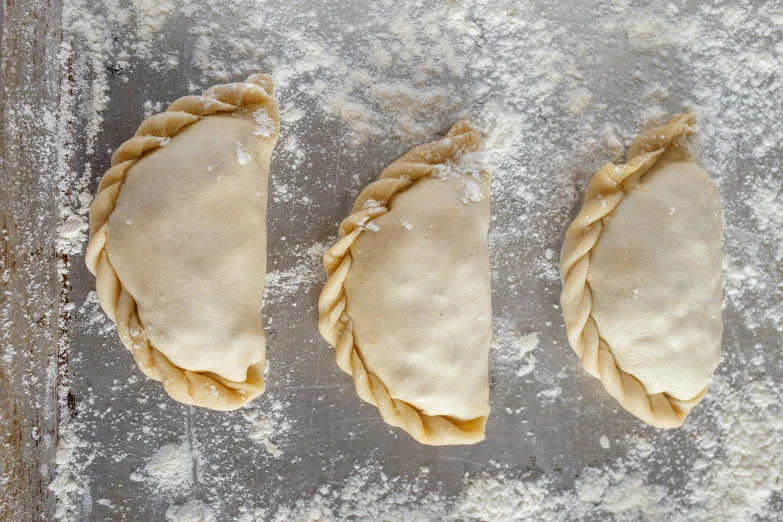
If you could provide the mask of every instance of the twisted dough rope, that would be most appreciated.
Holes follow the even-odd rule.
[[[232,381],[210,372],[196,372],[183,369],[171,363],[165,355],[151,345],[139,318],[134,297],[126,290],[111,264],[105,248],[109,232],[109,218],[113,210],[128,171],[143,155],[152,153],[185,127],[213,114],[228,113],[247,108],[264,108],[275,123],[271,137],[275,140],[280,128],[277,102],[273,95],[274,85],[271,76],[256,74],[249,77],[246,82],[217,85],[205,91],[202,96],[185,96],[174,101],[165,112],[146,118],[133,137],[122,144],[112,155],[111,166],[99,182],[98,193],[90,208],[90,236],[85,259],[87,266],[96,278],[96,289],[101,306],[111,320],[116,323],[121,341],[132,353],[138,366],[146,376],[162,383],[168,394],[179,402],[225,411],[237,409],[264,392],[263,360],[249,368],[245,382]]]
[[[600,335],[595,322],[591,315],[592,295],[587,279],[591,250],[596,243],[603,227],[603,220],[621,201],[625,192],[635,187],[641,178],[671,146],[678,148],[676,141],[694,133],[692,126],[696,120],[695,114],[676,114],[666,125],[643,132],[633,142],[629,150],[627,163],[623,165],[605,164],[594,176],[588,186],[581,211],[568,229],[561,257],[560,269],[562,285],[561,304],[569,341],[588,373],[601,380],[604,387],[625,409],[651,425],[661,428],[674,428],[680,426],[691,409],[702,400],[706,393],[707,387],[695,397],[686,401],[676,399],[663,393],[647,394],[643,385],[638,379],[618,367],[610,349]]]
[[[394,194],[412,185],[417,179],[437,174],[442,164],[462,151],[475,151],[483,144],[481,134],[469,122],[461,121],[455,124],[444,139],[416,147],[386,168],[378,180],[366,187],[357,199],[350,216],[340,224],[338,242],[327,250],[322,260],[328,279],[319,298],[319,329],[323,337],[335,348],[337,365],[344,371],[353,376],[357,393],[363,400],[377,407],[385,421],[393,426],[402,428],[422,444],[436,445],[471,444],[483,440],[486,416],[466,421],[462,421],[443,416],[428,416],[407,402],[393,398],[382,381],[366,369],[358,348],[354,343],[352,318],[347,314],[347,299],[344,284],[352,262],[351,247],[364,230],[364,226],[372,219],[388,212],[388,203]],[[377,203],[365,207],[365,203],[371,200]]]

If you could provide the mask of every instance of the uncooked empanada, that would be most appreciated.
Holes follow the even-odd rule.
[[[338,366],[353,377],[360,398],[378,407],[385,422],[409,432],[419,443],[435,445],[470,444],[484,439],[484,428],[490,409],[488,397],[488,352],[491,339],[491,282],[487,242],[490,176],[477,157],[482,144],[480,133],[464,121],[456,124],[445,139],[416,147],[385,169],[380,178],[360,194],[350,215],[339,227],[340,240],[325,253],[324,264],[328,279],[319,301],[319,331],[335,349]]]
[[[710,377],[720,361],[722,326],[722,210],[717,187],[687,151],[686,137],[693,133],[694,115],[675,115],[667,125],[643,132],[632,142],[626,165],[604,164],[589,184],[580,213],[568,229],[561,257],[562,305],[569,341],[589,373],[601,380],[606,390],[627,410],[652,425],[663,428],[679,427],[690,410],[704,398]]]
[[[101,180],[90,214],[90,239],[85,262],[94,275],[101,306],[117,325],[121,340],[131,351],[140,369],[150,378],[161,381],[166,391],[178,401],[219,410],[237,409],[264,391],[265,340],[261,312],[266,266],[266,224],[267,182],[270,159],[278,137],[279,117],[270,76],[253,74],[246,82],[218,85],[197,96],[178,98],[165,112],[146,119],[132,138],[121,145],[112,157],[112,166]]]

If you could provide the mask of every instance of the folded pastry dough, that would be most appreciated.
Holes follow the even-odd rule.
[[[414,148],[383,171],[380,178],[360,194],[349,217],[340,225],[338,242],[327,251],[323,259],[328,279],[319,301],[319,329],[326,340],[335,347],[338,366],[353,376],[359,397],[378,407],[385,422],[402,428],[421,443],[433,445],[470,444],[484,440],[484,428],[490,409],[488,397],[488,352],[491,339],[491,282],[487,242],[490,176],[474,154],[482,145],[481,134],[466,122],[458,122],[444,139]]]
[[[119,336],[145,375],[161,382],[168,393],[178,401],[219,410],[237,409],[264,391],[265,340],[261,312],[266,266],[266,214],[268,169],[280,126],[271,76],[253,74],[246,82],[213,86],[201,96],[187,96],[174,101],[166,112],[145,119],[133,138],[122,144],[112,156],[112,166],[101,179],[90,213],[90,238],[85,262],[96,277],[96,287],[101,306],[118,327]]]
[[[717,187],[688,153],[685,140],[693,132],[694,114],[676,115],[666,125],[643,132],[632,142],[626,165],[605,164],[594,176],[587,189],[582,209],[568,230],[562,252],[560,269],[563,286],[561,300],[569,341],[589,373],[600,379],[606,390],[634,415],[656,427],[671,428],[680,426],[688,412],[706,396],[707,384],[721,357],[722,313],[722,211]]]

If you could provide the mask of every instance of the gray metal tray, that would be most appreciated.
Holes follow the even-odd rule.
[[[143,378],[90,294],[95,286],[79,252],[47,258],[67,267],[59,331],[37,347],[60,339],[58,370],[52,368],[53,352],[6,369],[32,372],[42,383],[38,412],[52,431],[55,410],[60,420],[60,463],[53,462],[56,436],[33,458],[44,479],[17,517],[49,519],[56,505],[72,520],[164,520],[168,508],[197,498],[210,508],[216,520],[307,519],[305,505],[319,506],[322,519],[437,519],[470,516],[456,507],[473,481],[492,476],[502,483],[538,485],[550,502],[520,492],[496,501],[512,507],[480,519],[676,519],[675,515],[722,519],[694,490],[720,466],[734,468],[739,489],[746,469],[733,452],[736,423],[780,418],[779,395],[766,406],[750,405],[741,419],[735,404],[759,381],[774,395],[783,385],[783,347],[779,309],[783,307],[780,224],[781,142],[757,150],[760,135],[780,137],[783,113],[773,81],[781,82],[779,67],[752,86],[747,77],[726,76],[711,48],[689,39],[692,19],[701,24],[701,34],[724,44],[726,60],[741,63],[741,46],[781,45],[781,35],[759,36],[744,13],[735,32],[718,32],[703,5],[654,2],[646,7],[611,1],[590,5],[528,1],[493,7],[474,2],[422,5],[350,1],[338,3],[267,1],[251,7],[179,1],[150,39],[147,56],[132,45],[142,42],[130,2],[128,22],[120,23],[112,2],[72,1],[64,16],[66,48],[42,51],[51,60],[42,65],[67,96],[49,96],[72,120],[60,123],[61,136],[72,139],[60,182],[39,192],[68,205],[82,190],[93,192],[114,148],[131,135],[144,116],[144,102],[167,104],[196,86],[199,90],[219,81],[215,70],[194,58],[206,27],[213,57],[222,56],[227,80],[243,80],[252,64],[276,77],[283,116],[282,139],[273,159],[268,222],[269,271],[276,272],[264,310],[270,366],[266,392],[245,411],[222,413],[180,405],[167,397],[159,384]],[[377,177],[383,167],[417,143],[433,140],[464,113],[480,122],[496,159],[490,238],[496,335],[490,366],[492,411],[485,441],[469,447],[425,447],[384,423],[375,408],[361,401],[316,328],[320,268],[315,245],[330,243],[359,190]],[[583,369],[568,345],[559,308],[558,253],[566,227],[590,173],[607,160],[643,125],[642,114],[679,111],[694,106],[701,113],[703,163],[719,184],[725,205],[727,288],[723,361],[712,393],[679,430],[663,431],[648,427],[620,408]],[[400,121],[382,119],[390,135],[356,142],[344,117],[327,113],[331,96],[321,81],[340,91],[356,70],[368,72],[375,84],[404,84],[415,90],[448,88],[449,96],[433,111],[432,126],[419,140],[393,134]],[[575,488],[587,468],[639,476],[639,490],[665,492],[655,505],[632,505],[625,512],[579,496]],[[144,468],[157,450],[169,442],[182,445],[194,455],[192,477],[179,489],[158,488]],[[397,60],[415,42],[438,59],[438,39],[449,41],[463,72],[444,70],[422,77],[426,56],[410,58],[409,67],[379,67],[372,45],[387,45]],[[781,520],[781,486],[772,482],[764,501],[744,512],[760,519]],[[280,455],[275,457],[253,430],[265,418]],[[263,56],[238,53],[229,38],[246,38],[263,50]],[[41,242],[55,246],[51,201],[37,215],[48,216]],[[106,80],[108,103],[96,114],[93,87]],[[75,485],[55,499],[45,485],[53,477]],[[769,222],[764,226],[752,202],[768,197]],[[102,119],[89,154],[90,119],[98,113]],[[641,20],[669,39],[659,43],[633,20]],[[536,332],[538,345],[526,356],[522,337]],[[382,113],[365,90],[346,91]],[[761,17],[772,5],[757,2],[744,8]],[[780,447],[767,448],[770,466],[781,463]],[[106,40],[87,41],[84,23]],[[17,101],[35,96],[19,87]],[[6,129],[21,116],[5,114]],[[52,14],[35,1],[30,11]],[[760,464],[759,476],[778,476]],[[522,506],[539,501],[539,513]],[[499,124],[492,115],[511,114]],[[255,30],[246,20],[258,16]]]

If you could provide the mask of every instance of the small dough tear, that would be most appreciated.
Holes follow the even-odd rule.
[[[326,340],[336,348],[337,365],[353,377],[360,398],[378,407],[385,421],[410,433],[419,443],[432,445],[471,444],[484,440],[484,427],[489,414],[488,355],[492,334],[491,317],[491,279],[487,239],[489,216],[490,175],[480,158],[483,144],[480,133],[467,122],[456,123],[445,139],[416,147],[384,170],[379,180],[368,186],[358,197],[351,215],[340,224],[339,240],[323,257],[328,279],[319,301],[319,329]]]
[[[145,375],[162,383],[166,391],[177,401],[218,410],[236,410],[263,392],[266,345],[261,312],[266,269],[266,209],[269,165],[279,132],[279,118],[273,80],[267,75],[253,75],[245,82],[213,86],[201,96],[188,96],[174,101],[167,111],[146,119],[132,138],[121,145],[112,157],[112,167],[104,174],[90,212],[90,238],[85,262],[96,277],[96,287],[101,306],[118,327],[120,337]]]
[[[569,341],[589,373],[600,379],[607,391],[626,409],[654,427],[678,428],[692,408],[705,397],[709,380],[721,359],[722,313],[722,211],[718,189],[689,153],[686,138],[694,132],[695,114],[676,115],[664,126],[643,132],[632,142],[626,165],[604,164],[589,184],[582,209],[569,228],[561,255],[562,305]]]

